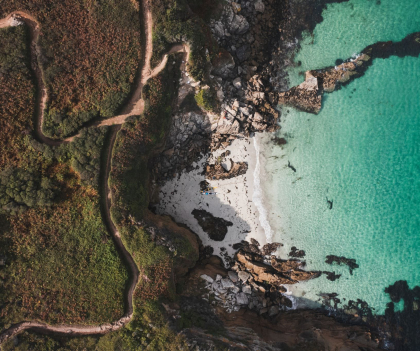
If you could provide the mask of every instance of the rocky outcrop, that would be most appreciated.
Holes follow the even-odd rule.
[[[230,169],[228,170],[225,169],[222,164],[218,163],[206,166],[206,170],[205,174],[207,179],[214,180],[223,180],[233,178],[242,175],[246,173],[248,169],[248,164],[245,162],[235,162],[230,158]]]
[[[178,307],[183,311],[174,316],[175,321],[193,310],[195,321],[201,325],[199,329],[193,325],[189,328],[182,331],[191,347],[197,347],[201,350],[211,350],[218,349],[215,345],[231,350],[256,350],[269,351],[292,350],[296,351],[307,350],[373,351],[378,349],[378,340],[371,332],[368,327],[354,324],[350,325],[341,323],[321,311],[311,310],[290,310],[292,303],[282,292],[262,289],[252,284],[252,275],[244,271],[235,272],[224,269],[222,261],[214,256],[200,262],[188,275],[184,285],[185,288]],[[249,246],[253,251],[257,245],[250,242]],[[217,337],[220,333],[224,338]],[[244,244],[242,248],[248,246]]]
[[[218,315],[228,331],[231,333],[240,332],[245,335],[247,330],[251,339],[257,337],[263,341],[268,342],[273,348],[270,350],[317,351],[325,350],[346,351],[371,351],[380,349],[378,340],[366,326],[341,324],[331,317],[325,315],[321,312],[313,310],[303,310],[287,311],[277,314],[270,319],[264,318],[253,311],[242,309],[236,312],[227,313],[222,309],[218,311]]]
[[[212,240],[217,241],[223,241],[227,233],[228,227],[233,225],[233,223],[222,218],[216,217],[210,213],[204,210],[194,209],[192,212],[193,215],[203,230],[203,231],[207,233]]]
[[[371,58],[367,54],[363,54],[356,58],[343,63],[337,66],[317,71],[312,70],[306,72],[305,81],[299,85],[290,89],[286,92],[280,93],[276,96],[272,94],[271,99],[281,105],[291,106],[303,111],[317,114],[321,110],[322,96],[324,92],[331,93],[341,84],[348,82],[354,76],[360,75],[363,70],[363,66],[367,64]]]
[[[303,250],[298,250],[294,245],[293,247],[292,245],[291,250],[288,255],[290,257],[299,258],[303,258],[305,255],[305,251]]]
[[[408,56],[418,56],[420,53],[420,33],[414,33],[409,35],[400,42],[379,42],[365,48],[358,57],[349,59],[347,61],[333,67],[328,67],[324,69],[307,71],[305,77],[305,81],[299,85],[279,94],[273,93],[270,96],[270,100],[274,103],[287,106],[291,106],[303,111],[317,114],[321,108],[322,96],[324,92],[330,93],[337,89],[343,85],[348,83],[353,79],[363,75],[374,59],[379,58],[383,59],[392,56],[397,56],[401,57]]]
[[[347,265],[349,268],[350,274],[353,274],[353,270],[360,267],[359,266],[358,264],[357,264],[355,259],[345,258],[347,257],[342,256],[328,255],[325,262],[328,264],[332,264],[331,265],[335,263],[339,265]]]
[[[297,86],[292,88],[288,91],[283,93],[279,93],[277,97],[277,103],[280,105],[291,106],[303,111],[317,114],[321,108],[322,97],[319,86],[319,81],[317,77],[314,77],[312,73],[309,70],[306,74],[306,78],[304,82]]]
[[[278,259],[274,256],[271,257],[271,266],[262,262],[263,261],[261,256],[257,254],[245,252],[241,250],[235,255],[238,263],[238,269],[242,269],[251,273],[252,276],[255,281],[261,283],[267,282],[269,284],[277,287],[284,284],[294,284],[298,282],[315,278],[320,276],[322,272],[312,271],[305,271],[301,269],[302,265],[302,262],[293,260],[282,260]]]

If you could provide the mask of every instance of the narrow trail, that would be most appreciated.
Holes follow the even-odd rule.
[[[143,62],[143,66],[135,84],[135,88],[129,101],[123,109],[122,114],[96,124],[95,126],[117,125],[111,128],[109,143],[104,152],[104,163],[101,167],[104,175],[100,182],[100,192],[102,199],[105,224],[114,241],[119,252],[126,263],[131,273],[125,296],[126,304],[126,310],[123,316],[114,322],[97,325],[69,325],[63,324],[55,325],[34,321],[24,321],[13,325],[0,333],[0,345],[10,338],[25,330],[30,330],[45,333],[51,333],[78,336],[104,334],[118,330],[131,321],[133,314],[133,295],[139,279],[139,270],[133,258],[124,246],[119,232],[112,220],[110,213],[111,199],[108,183],[112,159],[112,152],[118,131],[128,117],[142,114],[144,110],[144,100],[142,96],[142,89],[149,79],[159,74],[165,67],[170,53],[184,52],[186,61],[190,51],[188,45],[182,44],[174,45],[164,56],[159,64],[153,70],[150,63],[153,51],[153,43],[152,30],[153,26],[151,9],[149,4],[150,0],[142,0],[144,29],[146,41]],[[40,62],[41,52],[38,42],[41,26],[31,15],[21,11],[17,11],[10,14],[5,18],[0,20],[0,28],[4,28],[19,25],[21,21],[28,26],[30,31],[30,41],[31,65],[37,81],[37,101],[35,135],[40,141],[48,145],[55,146],[72,141],[78,135],[62,140],[52,139],[44,135],[42,128],[48,96],[44,81]]]

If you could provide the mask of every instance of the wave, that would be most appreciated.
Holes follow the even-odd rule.
[[[351,56],[350,62],[353,62],[358,59],[361,55],[360,53],[353,53],[352,58]]]
[[[269,224],[267,212],[263,204],[263,195],[261,186],[260,175],[260,151],[258,141],[256,136],[254,136],[253,140],[256,156],[256,162],[253,177],[254,175],[254,188],[253,195],[252,199],[259,213],[259,219],[260,223],[264,230],[267,242],[272,242],[272,232],[270,224]]]

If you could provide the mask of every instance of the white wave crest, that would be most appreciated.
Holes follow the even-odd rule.
[[[263,196],[261,187],[260,174],[260,151],[258,142],[256,136],[254,136],[253,141],[256,154],[256,162],[253,177],[254,175],[254,188],[252,200],[257,208],[259,213],[259,220],[264,230],[266,236],[267,242],[272,242],[272,232],[271,227],[268,220],[267,212],[263,204]]]

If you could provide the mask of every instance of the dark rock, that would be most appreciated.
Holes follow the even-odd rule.
[[[202,227],[203,231],[207,233],[212,240],[217,241],[223,241],[226,235],[228,228],[226,227],[234,225],[233,223],[222,218],[216,217],[204,210],[193,209],[192,214],[198,222],[201,227]]]
[[[355,259],[350,259],[343,256],[328,255],[325,262],[329,264],[337,263],[339,265],[347,265],[349,268],[350,274],[353,274],[353,270],[360,267],[359,266],[358,264],[357,264]]]
[[[204,180],[200,182],[200,191],[205,191],[209,188],[210,184],[211,183],[209,183],[205,180]]]
[[[266,256],[270,255],[278,249],[276,248],[283,246],[281,243],[267,243],[262,247],[261,251],[264,256]]]
[[[305,257],[305,251],[303,250],[299,250],[294,246],[290,248],[292,249],[291,250],[288,255],[289,257],[300,258]]]
[[[284,138],[280,138],[276,137],[271,140],[277,145],[281,146],[287,144],[287,140]]]
[[[323,274],[326,274],[328,280],[333,281],[334,281],[340,278],[341,276],[341,274],[337,274],[334,272],[324,271]]]
[[[237,49],[236,51],[236,55],[239,61],[242,62],[246,61],[250,56],[251,54],[251,49],[249,45],[247,44],[245,44]]]
[[[282,296],[280,299],[280,304],[289,308],[292,308],[293,306],[293,304],[291,300],[285,296]]]

